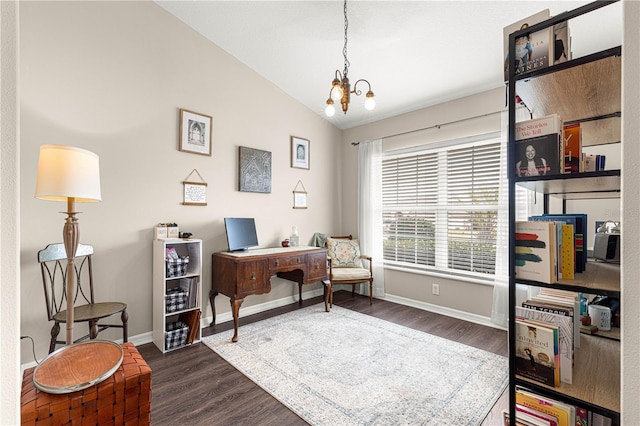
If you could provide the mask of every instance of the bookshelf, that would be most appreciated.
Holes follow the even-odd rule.
[[[198,239],[169,238],[153,240],[153,342],[163,353],[181,348],[200,341],[201,337],[200,319],[202,299],[202,241]],[[173,271],[168,272],[166,254],[168,249],[174,249],[180,258],[188,258],[188,263],[178,268],[168,268]],[[181,282],[190,284],[189,290],[181,289]],[[189,325],[187,330],[179,325]]]
[[[575,279],[549,284],[515,278],[515,231],[516,213],[515,186],[544,195],[544,213],[584,213],[567,211],[567,200],[591,200],[595,202],[620,203],[622,196],[621,169],[600,171],[539,176],[517,177],[514,173],[509,175],[510,198],[509,227],[510,278],[509,282],[510,412],[511,424],[515,424],[515,393],[519,386],[541,395],[578,407],[611,419],[615,425],[620,421],[621,356],[620,329],[593,335],[580,333],[580,347],[574,351],[573,384],[563,382],[557,387],[550,387],[516,374],[515,350],[516,346],[515,323],[516,285],[525,285],[531,289],[548,288],[621,298],[620,265],[589,260],[585,272],[575,274]],[[509,135],[508,164],[516,164],[515,144],[516,98],[520,98],[533,113],[533,118],[554,114],[559,114],[564,124],[580,123],[583,133],[582,148],[616,144],[621,145],[621,47],[617,46],[558,64],[536,69],[527,73],[509,75],[508,87],[509,107]],[[509,56],[514,58],[516,38],[569,20],[585,14],[591,13],[616,1],[591,3],[511,34]],[[562,212],[550,212],[550,198],[562,200]]]

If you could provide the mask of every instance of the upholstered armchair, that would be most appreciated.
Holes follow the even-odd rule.
[[[352,297],[355,293],[355,285],[362,283],[369,282],[369,292],[370,306],[372,302],[373,279],[372,268],[372,257],[361,254],[358,240],[350,236],[331,237],[327,237],[326,241],[329,269],[329,279],[330,305],[332,308],[333,300],[333,285],[344,284],[352,285]]]

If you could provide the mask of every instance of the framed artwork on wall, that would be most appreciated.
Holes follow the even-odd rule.
[[[310,169],[309,155],[310,157],[310,140],[294,136],[290,136],[291,146],[291,167],[295,168]]]
[[[272,157],[271,152],[240,146],[239,149],[239,191],[246,192],[271,193],[271,179]]]
[[[179,151],[188,152],[203,155],[212,156],[212,117],[184,109],[180,109]]]

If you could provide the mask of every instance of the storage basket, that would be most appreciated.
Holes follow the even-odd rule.
[[[174,289],[170,289],[165,296],[165,313],[169,314],[170,313],[187,309],[188,296],[188,292],[182,291],[179,287]]]
[[[189,262],[189,256],[185,256],[177,259],[166,259],[166,277],[169,278],[182,276],[186,274],[187,266]]]
[[[165,350],[176,348],[182,346],[186,344],[187,338],[189,333],[189,329],[188,325],[181,321],[171,323],[167,324],[167,331],[165,337]]]

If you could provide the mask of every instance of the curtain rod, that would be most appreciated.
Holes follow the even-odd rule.
[[[392,137],[400,136],[417,132],[432,129],[439,129],[443,126],[454,124],[474,119],[493,115],[502,113],[504,111],[500,110],[475,116],[457,120],[452,121],[441,124],[437,124],[427,127],[408,131],[390,135],[384,136],[380,139],[384,139]],[[351,144],[354,146],[358,146],[360,142],[352,142]]]

